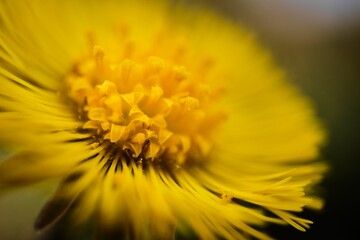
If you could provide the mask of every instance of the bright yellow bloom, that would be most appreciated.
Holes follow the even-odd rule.
[[[312,222],[297,216],[305,207],[321,209],[321,200],[315,196],[314,185],[320,181],[326,166],[317,160],[319,147],[324,142],[324,133],[307,99],[285,80],[282,70],[273,65],[267,53],[259,47],[250,34],[240,27],[200,7],[180,6],[165,0],[106,1],[2,0],[0,4],[0,142],[10,153],[0,165],[0,188],[5,189],[50,180],[60,180],[57,189],[39,215],[35,225],[37,229],[43,229],[66,215],[70,219],[69,226],[77,228],[94,220],[97,224],[100,238],[169,239],[175,230],[185,234],[192,231],[203,240],[221,237],[228,239],[271,238],[257,229],[267,223],[289,224],[304,232]]]

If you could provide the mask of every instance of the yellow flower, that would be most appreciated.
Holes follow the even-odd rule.
[[[252,35],[236,24],[232,23],[201,7],[183,5],[164,0],[106,1],[2,0],[0,4],[0,142],[9,153],[0,166],[0,188],[5,189],[52,180],[59,180],[58,187],[43,208],[34,225],[39,231],[67,216],[69,228],[76,229],[92,221],[96,222],[99,238],[162,239],[171,238],[175,231],[185,234],[192,232],[202,239],[244,239],[249,238],[272,239],[260,230],[265,223],[289,224],[304,232],[312,222],[297,216],[305,208],[321,208],[321,202],[313,188],[321,179],[326,167],[318,158],[319,147],[324,141],[324,131],[315,116],[310,102],[285,80],[284,73],[273,64],[267,53],[258,46]]]

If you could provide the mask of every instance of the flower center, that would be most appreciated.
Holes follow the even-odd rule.
[[[191,74],[185,66],[175,64],[158,57],[150,55],[134,62],[131,58],[117,57],[108,59],[102,47],[95,45],[92,53],[78,61],[66,77],[68,95],[79,107],[80,117],[85,121],[81,129],[89,129],[99,141],[100,144],[109,144],[125,155],[127,161],[134,161],[138,164],[164,164],[171,168],[180,168],[186,163],[203,161],[214,146],[214,131],[225,116],[216,103],[219,95],[219,87],[212,87],[206,83],[206,79],[194,77],[202,73]]]

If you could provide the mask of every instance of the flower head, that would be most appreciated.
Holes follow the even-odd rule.
[[[160,0],[149,2],[143,0],[127,1],[9,1],[5,0],[0,3],[0,120],[1,142],[12,152],[0,165],[0,185],[2,189],[55,179],[59,181],[57,188],[43,208],[34,226],[40,230],[58,222],[66,216],[74,229],[95,220],[100,238],[163,239],[170,238],[175,230],[184,233],[191,231],[204,240],[222,237],[229,239],[244,239],[251,236],[260,239],[270,239],[258,228],[267,223],[289,224],[304,232],[312,222],[295,215],[306,207],[321,208],[321,202],[312,188],[321,178],[325,168],[323,162],[317,162],[319,146],[324,140],[324,132],[314,115],[311,105],[296,89],[287,82],[281,70],[274,66],[269,57],[256,43],[251,35],[239,26],[223,19],[210,11]]]

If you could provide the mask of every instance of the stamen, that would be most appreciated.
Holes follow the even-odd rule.
[[[92,146],[97,147],[99,142],[107,142],[109,146],[115,146],[120,154],[116,164],[140,164],[145,167],[151,164],[167,165],[165,169],[175,169],[179,168],[189,161],[200,161],[208,155],[212,148],[212,135],[219,122],[218,120],[223,114],[220,108],[214,111],[217,99],[211,93],[218,92],[217,88],[206,83],[206,79],[196,79],[191,76],[201,76],[200,72],[193,75],[184,65],[179,65],[155,56],[149,56],[138,60],[130,58],[136,49],[130,42],[125,41],[123,50],[117,57],[112,56],[110,61],[106,58],[104,49],[98,45],[93,46],[92,55],[84,58],[78,62],[66,78],[68,86],[68,96],[79,106],[81,118],[86,120],[82,128],[94,132],[94,136],[99,141],[93,141]],[[182,49],[182,54],[186,53],[185,45],[183,44],[176,49]],[[197,66],[202,64],[202,60]],[[211,71],[209,66],[207,71]],[[198,71],[198,67],[193,70]]]
[[[184,105],[187,110],[193,110],[199,108],[200,102],[199,104],[199,100],[193,97],[188,96],[180,99],[180,103]]]
[[[105,53],[104,54],[104,49],[101,47],[97,45],[96,44],[93,48],[93,55],[95,59],[96,65],[99,70],[103,67],[103,61]]]

